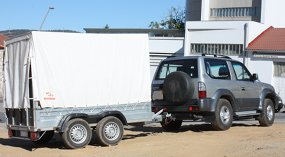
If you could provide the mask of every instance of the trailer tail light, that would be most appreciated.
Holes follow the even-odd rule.
[[[8,131],[8,135],[9,137],[13,137],[13,132],[9,127]]]
[[[199,107],[197,106],[190,106],[189,109],[189,111],[199,111]]]
[[[37,132],[30,132],[30,138],[32,141],[36,141],[37,139],[37,134],[38,136]]]
[[[207,97],[206,88],[206,87],[205,83],[201,82],[198,82],[198,93],[199,99],[203,99]]]

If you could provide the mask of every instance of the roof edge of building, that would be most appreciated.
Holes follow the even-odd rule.
[[[250,47],[258,40],[266,33],[270,30],[275,28],[272,26],[271,26],[265,30],[254,39],[249,43],[247,48],[245,48],[250,50]]]

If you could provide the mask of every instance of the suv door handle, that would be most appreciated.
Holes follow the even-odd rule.
[[[241,90],[244,91],[245,91],[245,87],[241,87]]]

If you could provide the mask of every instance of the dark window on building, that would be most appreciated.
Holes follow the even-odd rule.
[[[274,76],[281,77],[285,77],[285,62],[274,62]]]
[[[247,17],[251,16],[256,17],[261,16],[258,13],[257,9],[259,8],[255,7],[238,7],[234,8],[234,7],[232,8],[211,8],[210,12],[210,16],[215,17]]]
[[[191,44],[191,53],[194,54],[198,53],[199,54],[203,53],[204,54],[210,54],[227,55],[238,56],[242,54],[243,50],[243,45],[241,44],[206,44],[194,43],[196,44]]]

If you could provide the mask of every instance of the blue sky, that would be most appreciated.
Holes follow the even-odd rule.
[[[185,0],[24,0],[0,0],[1,8],[1,19],[0,30],[17,29],[39,29],[42,21],[47,11],[49,6],[53,6],[55,9],[50,12],[43,26],[43,30],[58,29],[69,29],[84,32],[83,28],[103,28],[107,23],[112,28],[148,28],[149,23],[152,21],[159,21],[166,16],[172,6],[179,8],[185,8]]]

